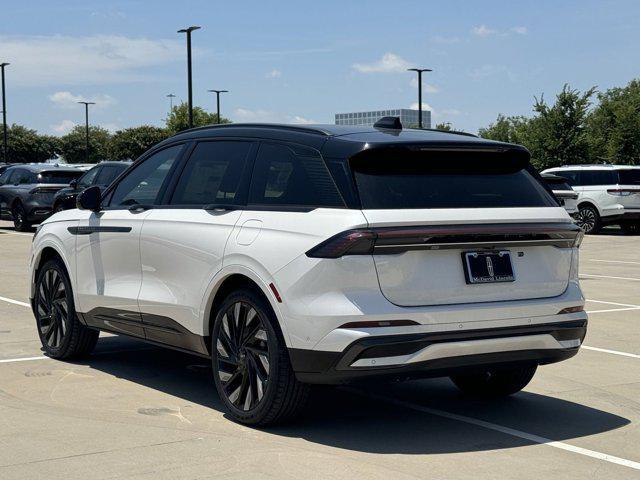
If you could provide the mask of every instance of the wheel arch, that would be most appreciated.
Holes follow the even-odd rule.
[[[288,332],[282,318],[278,302],[268,284],[253,271],[245,267],[236,266],[235,268],[224,269],[225,271],[218,274],[210,284],[203,308],[203,334],[207,336],[211,335],[217,307],[221,305],[226,297],[232,292],[241,288],[250,288],[265,299],[272,309],[278,321],[278,325],[286,343],[289,344]]]
[[[580,200],[577,205],[578,209],[582,206],[588,206],[594,208],[598,214],[598,215],[602,216],[602,214],[599,208],[596,204],[596,203],[588,199],[584,199],[586,200]]]

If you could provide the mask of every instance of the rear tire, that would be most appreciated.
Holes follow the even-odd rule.
[[[630,235],[636,235],[640,234],[640,221],[624,221],[626,222],[621,222],[620,226],[624,233]]]
[[[55,258],[46,262],[40,269],[36,284],[36,292],[34,300],[34,312],[39,336],[45,352],[48,356],[57,359],[65,359],[78,358],[91,352],[97,343],[99,332],[82,325],[77,318],[70,281],[65,268],[61,260]]]
[[[511,395],[516,393],[523,389],[532,379],[537,369],[536,365],[532,366],[520,367],[506,369],[489,369],[483,372],[471,374],[455,375],[450,377],[453,383],[464,393],[475,396],[492,397],[499,397]]]
[[[576,219],[576,224],[583,229],[586,234],[597,234],[602,228],[600,216],[596,208],[590,205],[580,205]]]
[[[22,232],[28,230],[31,226],[27,219],[26,211],[25,210],[21,203],[17,203],[12,210],[12,214],[14,225],[15,230]]]
[[[244,424],[261,426],[284,422],[293,418],[299,413],[307,402],[309,386],[298,381],[292,369],[287,349],[275,315],[267,301],[253,290],[241,289],[229,295],[217,312],[211,337],[212,362],[215,386],[233,419]]]

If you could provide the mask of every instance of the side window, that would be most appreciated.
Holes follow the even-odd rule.
[[[253,143],[238,141],[215,141],[199,143],[191,155],[178,182],[170,203],[174,205],[240,204],[244,204],[246,194],[240,191],[244,171]]]
[[[582,184],[587,186],[604,185],[615,184],[614,172],[606,170],[586,170],[581,173],[582,179]]]
[[[319,153],[315,150],[289,145],[263,143],[260,147],[255,163],[248,203],[257,205],[326,207],[341,208],[345,206],[344,201],[337,188]]]
[[[123,169],[114,165],[104,165],[101,169],[94,182],[93,183],[97,185],[106,186],[110,185],[115,179],[123,170]]]
[[[31,176],[29,171],[22,169],[16,169],[11,177],[10,183],[15,184],[26,184],[31,183]]]
[[[152,205],[156,203],[159,192],[171,168],[183,147],[181,144],[164,149],[145,160],[120,181],[113,192],[109,204],[111,206],[129,206],[138,204],[143,205]]]
[[[78,188],[85,188],[89,187],[100,170],[101,167],[94,167],[85,173],[78,181]]]
[[[10,171],[6,171],[1,175],[0,176],[0,185],[4,185],[8,183],[9,177],[10,177],[12,172]]]

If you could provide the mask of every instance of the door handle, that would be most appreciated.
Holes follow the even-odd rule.
[[[129,207],[128,210],[133,213],[140,213],[152,208],[154,208],[150,205],[141,205],[137,204]]]
[[[208,204],[203,207],[204,210],[225,211],[231,211],[240,210],[242,207],[236,205],[220,204]]]

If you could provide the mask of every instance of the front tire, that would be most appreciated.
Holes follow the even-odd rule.
[[[21,203],[17,203],[12,210],[12,214],[14,225],[15,230],[22,232],[28,230],[31,226],[27,219],[26,211],[25,210]]]
[[[42,267],[39,272],[36,284],[36,292],[34,302],[34,312],[39,336],[45,353],[52,358],[63,359],[78,358],[91,352],[94,348],[99,336],[99,332],[82,325],[77,318],[70,281],[63,263],[58,259],[53,259],[46,262]]]
[[[219,395],[233,418],[238,422],[249,425],[264,425],[281,423],[296,416],[305,404],[308,396],[308,386],[297,380],[291,366],[288,352],[274,313],[267,301],[253,290],[243,289],[231,294],[219,308],[214,324],[211,339],[212,362],[215,385]]]
[[[580,205],[576,219],[576,224],[587,234],[597,234],[602,228],[600,216],[596,208],[590,205]]]
[[[532,379],[537,369],[536,365],[532,366],[518,367],[506,369],[489,369],[479,373],[456,375],[450,377],[453,383],[464,393],[475,396],[492,397],[501,397],[511,395],[516,393],[523,389]]]

